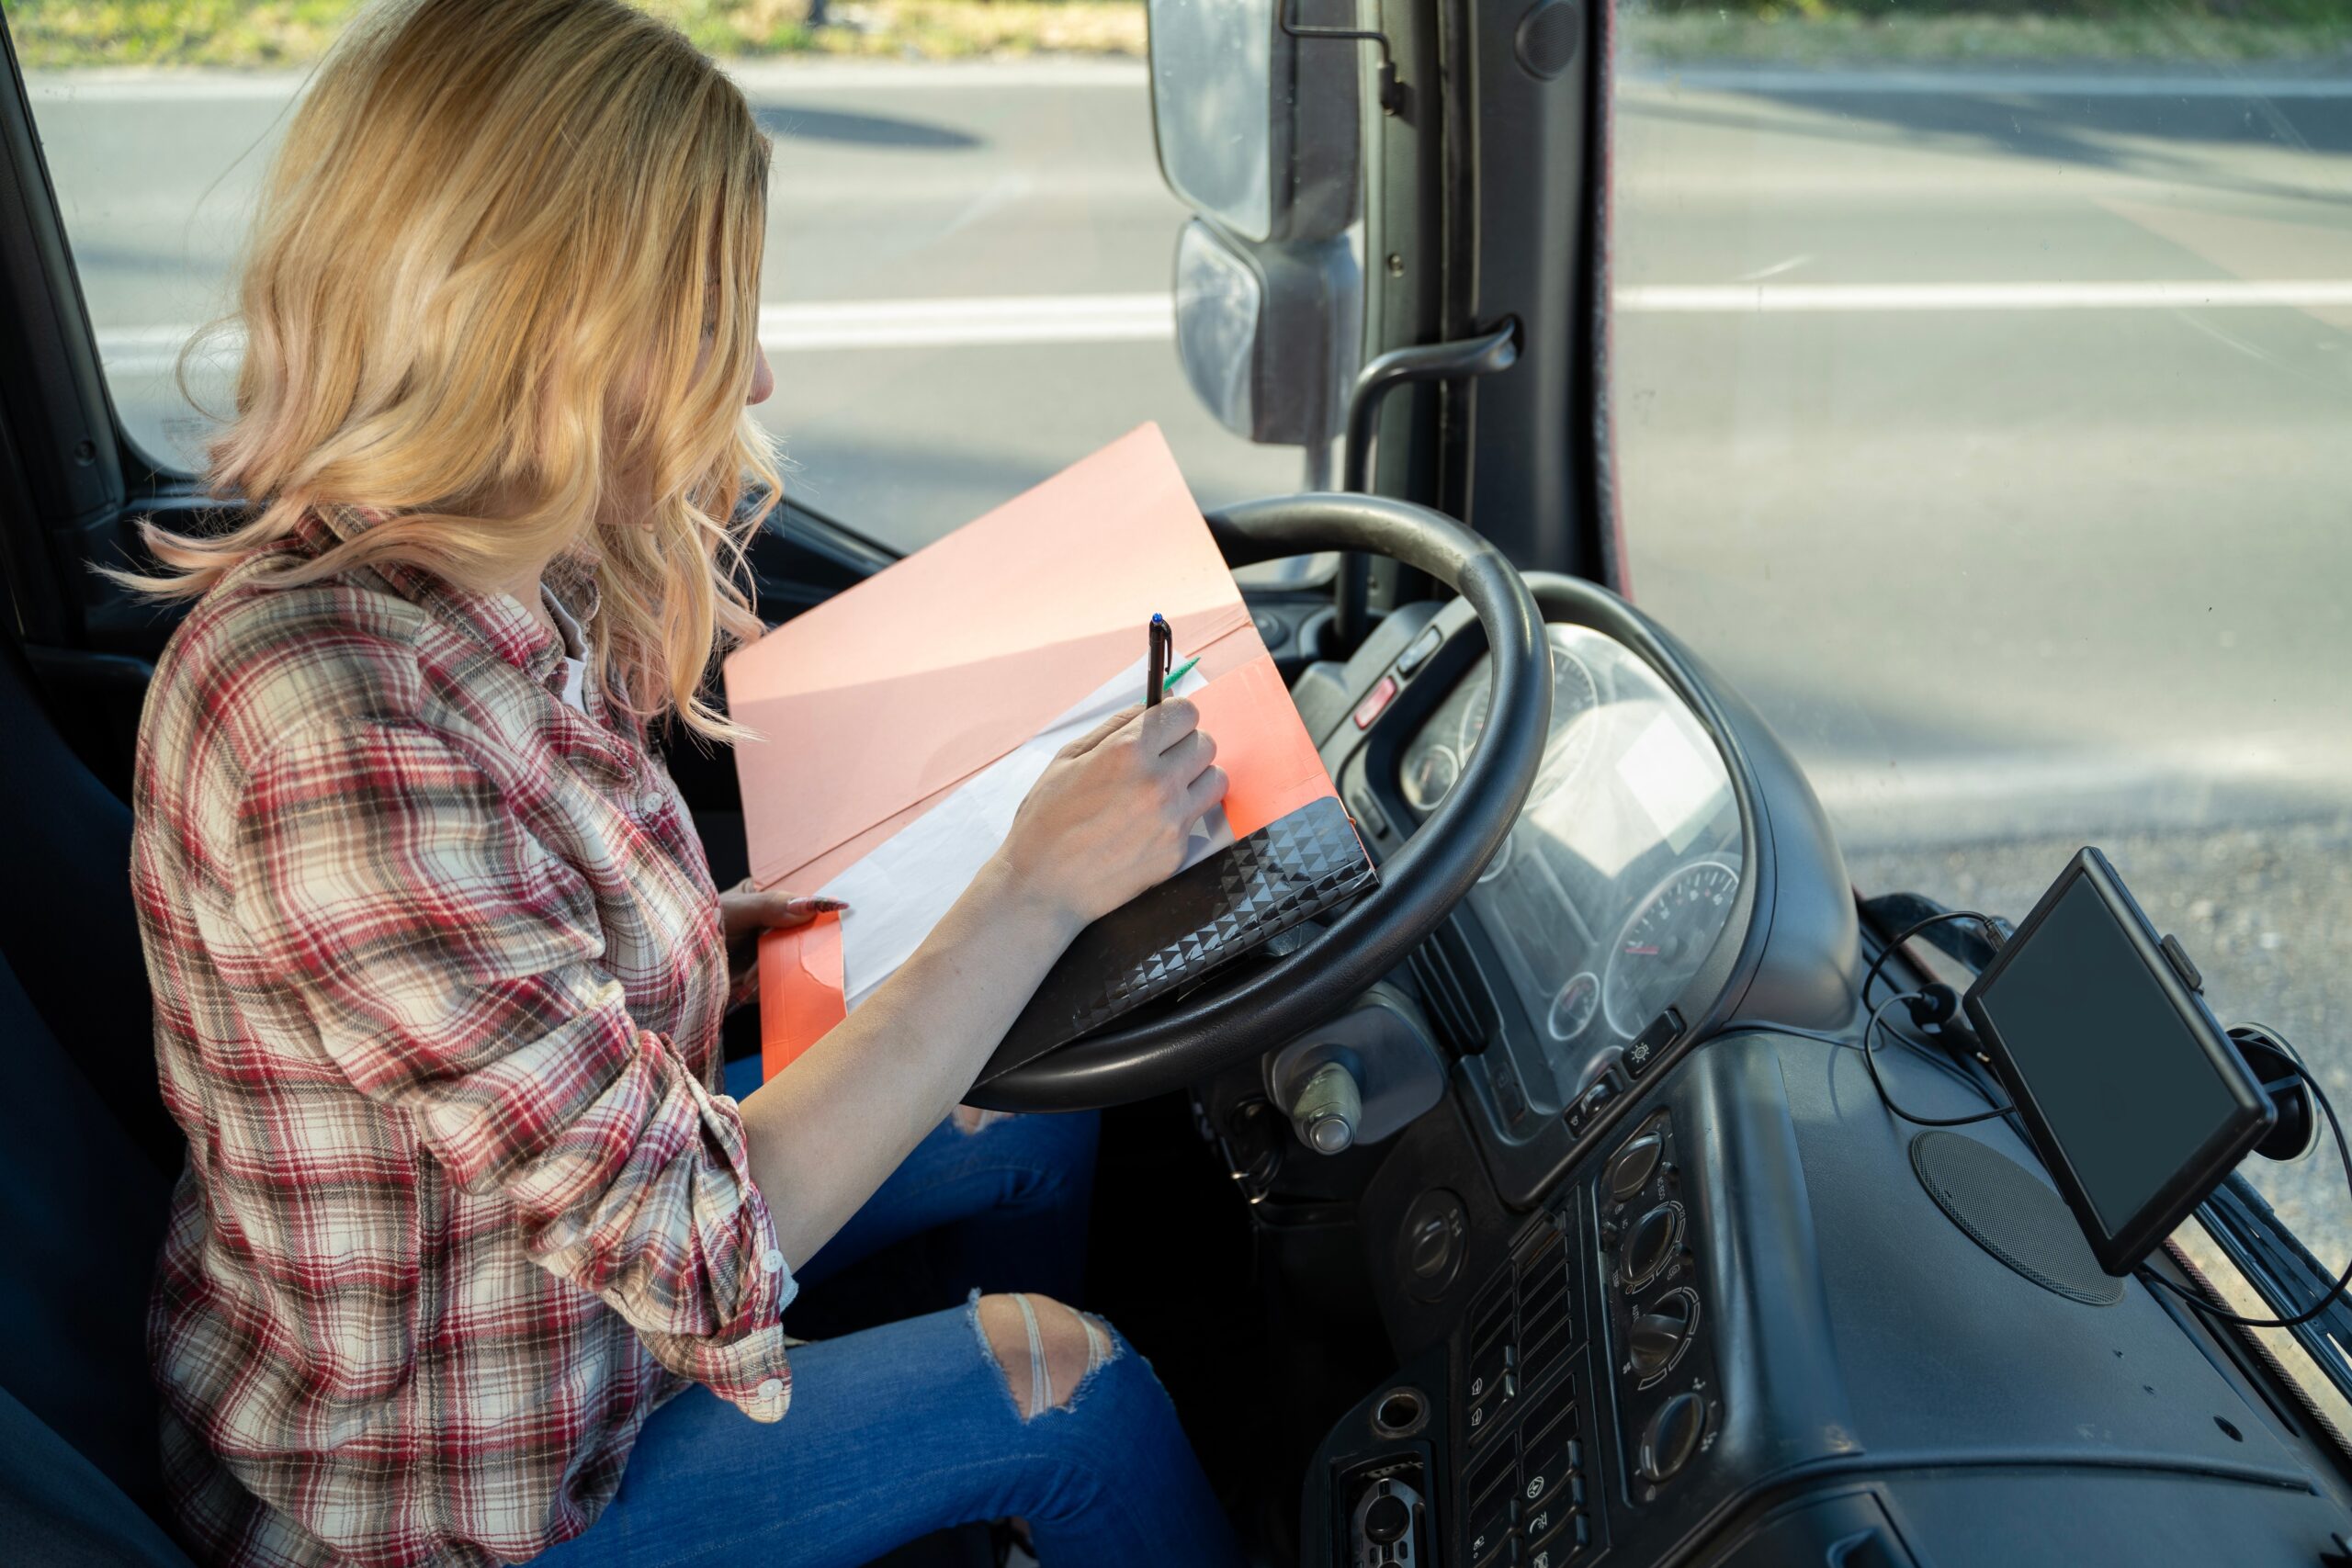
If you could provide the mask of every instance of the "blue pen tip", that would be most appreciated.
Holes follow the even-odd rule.
[[[1152,623],[1157,625],[1165,624],[1164,617],[1160,613],[1155,612],[1151,617]]]

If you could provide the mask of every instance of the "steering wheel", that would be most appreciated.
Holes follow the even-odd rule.
[[[1206,519],[1227,561],[1233,566],[1329,549],[1381,555],[1426,573],[1466,600],[1483,628],[1493,659],[1484,739],[1440,807],[1381,868],[1379,886],[1305,945],[1271,964],[1234,965],[1170,1008],[1104,1028],[1013,1067],[984,1072],[968,1102],[1009,1111],[1078,1111],[1132,1101],[1193,1083],[1229,1062],[1278,1047],[1329,1018],[1396,966],[1445,919],[1502,845],[1535,779],[1546,739],[1552,688],[1550,655],[1540,612],[1521,575],[1493,547],[1440,513],[1401,501],[1351,493],[1309,493],[1241,503]]]

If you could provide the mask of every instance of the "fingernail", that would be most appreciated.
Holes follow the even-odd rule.
[[[849,908],[845,901],[833,897],[820,897],[812,900],[813,907],[821,911],[828,912],[843,911]]]

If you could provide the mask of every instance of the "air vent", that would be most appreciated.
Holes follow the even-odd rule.
[[[1460,940],[1451,929],[1442,929],[1419,945],[1408,960],[1408,967],[1441,1043],[1456,1055],[1473,1055],[1485,1051],[1498,1020],[1494,1005],[1482,979],[1460,949]]]

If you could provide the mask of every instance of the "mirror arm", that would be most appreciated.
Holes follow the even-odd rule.
[[[1379,30],[1355,29],[1300,26],[1294,17],[1299,0],[1286,0],[1279,23],[1283,31],[1295,39],[1360,40],[1376,42],[1381,51],[1378,99],[1385,112],[1392,117],[1403,113],[1406,88],[1399,79],[1388,39]]]
[[[1406,383],[1472,378],[1509,368],[1517,359],[1519,322],[1513,316],[1493,332],[1475,337],[1399,348],[1379,356],[1361,370],[1348,399],[1341,490],[1357,493],[1370,493],[1370,458],[1379,414],[1389,392]],[[1349,658],[1368,634],[1369,557],[1351,550],[1341,557],[1337,581],[1329,657]]]

